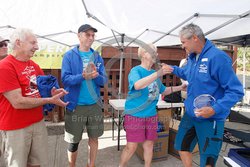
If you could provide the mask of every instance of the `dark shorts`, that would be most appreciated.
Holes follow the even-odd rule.
[[[179,128],[175,141],[175,149],[181,151],[185,151],[192,152],[197,142],[198,142],[200,155],[200,166],[206,166],[207,163],[213,163],[215,164],[218,158],[219,152],[220,152],[223,140],[224,122],[224,121],[205,120],[199,121],[193,119],[185,113],[183,117],[179,126]]]
[[[104,128],[103,115],[101,106],[97,104],[92,104],[94,105],[78,106],[77,106],[75,111],[74,112],[68,111],[66,109],[65,116],[65,141],[69,143],[79,143],[82,138],[82,135],[85,128],[87,129],[87,131],[88,137],[92,138],[96,138],[100,137],[103,133],[104,132]]]
[[[158,136],[157,135],[157,116],[147,117],[149,118],[143,118],[135,117],[130,115],[126,115],[124,119],[124,127],[126,131],[126,136],[127,142],[134,142],[138,143],[143,142],[146,140],[150,140],[152,141],[156,140]]]

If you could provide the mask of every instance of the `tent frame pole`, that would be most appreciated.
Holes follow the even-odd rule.
[[[118,98],[121,99],[122,97],[122,92],[121,94],[122,85],[123,67],[124,50],[124,40],[125,34],[121,34],[121,46],[120,50],[121,52],[120,59],[120,63],[119,78],[119,83]]]

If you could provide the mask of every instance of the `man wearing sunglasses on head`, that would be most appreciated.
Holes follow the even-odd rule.
[[[1,37],[0,35],[0,60],[1,60],[6,57],[8,52],[8,47],[7,49],[8,45],[9,40]]]

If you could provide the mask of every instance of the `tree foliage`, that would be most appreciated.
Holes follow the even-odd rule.
[[[243,68],[243,62],[244,64],[243,59],[244,53],[246,57],[246,61],[245,63],[246,67],[246,71],[250,72],[250,47],[242,48],[244,47],[239,47],[238,50],[237,66],[238,70],[241,70],[242,72]]]

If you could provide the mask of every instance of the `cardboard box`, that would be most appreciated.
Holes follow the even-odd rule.
[[[152,161],[155,161],[166,160],[168,155],[168,151],[169,133],[169,122],[171,119],[171,109],[160,109],[162,110],[158,110],[158,121],[160,121],[164,126],[164,131],[158,133],[158,138],[154,143],[153,152],[153,156]],[[143,153],[143,149],[142,144],[139,144],[136,151],[137,156],[143,161],[144,161]]]
[[[169,125],[172,115],[171,109],[158,109],[157,113],[158,115],[158,119],[164,126],[164,131],[168,133],[169,131]]]
[[[175,137],[177,133],[180,122],[181,121],[173,119],[170,121],[169,128],[170,126],[169,133],[169,145],[168,150],[169,154],[173,155],[174,156],[179,159],[180,159],[180,157],[178,151],[177,152],[174,148]],[[198,144],[197,144],[194,149],[193,152],[193,154],[195,154],[199,152]]]
[[[155,161],[166,160],[168,155],[168,148],[169,134],[166,132],[161,132],[159,133],[158,134],[158,139],[154,142],[153,151],[153,156],[152,161]],[[136,153],[139,158],[143,161],[144,161],[143,152],[143,148],[141,143],[140,143],[137,148]]]

